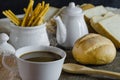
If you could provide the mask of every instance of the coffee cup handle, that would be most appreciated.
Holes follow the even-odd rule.
[[[4,67],[8,70],[12,72],[17,72],[17,69],[15,68],[13,68],[9,66],[8,65],[5,61],[5,56],[3,55],[2,59],[2,63]],[[13,58],[16,58],[14,57],[16,56],[12,55]],[[15,59],[14,62],[16,63]]]

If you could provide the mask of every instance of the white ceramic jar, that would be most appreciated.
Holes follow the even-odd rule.
[[[46,28],[46,23],[43,24],[38,26],[28,27],[23,27],[17,26],[11,23],[11,28],[12,28],[10,32],[10,43],[17,49],[24,46],[35,45],[44,45],[48,46],[50,44],[47,33]]]

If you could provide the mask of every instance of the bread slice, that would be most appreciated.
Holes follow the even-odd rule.
[[[96,23],[100,21],[101,20],[103,20],[112,16],[115,15],[113,12],[107,12],[107,13],[103,15],[95,16],[90,19],[90,24],[94,30],[95,26],[96,28]]]
[[[114,15],[116,14],[112,12],[108,12],[103,16],[105,17],[109,17]]]
[[[98,6],[97,6],[93,8],[86,10],[84,12],[85,17],[89,20],[90,19],[94,16],[101,15],[103,15],[108,12],[102,5]]]
[[[111,39],[111,41],[115,44],[116,48],[120,48],[120,15],[115,15],[113,16],[112,16],[108,18],[101,20],[97,22],[95,27],[93,26],[96,31],[102,35],[106,36],[107,38]]]
[[[84,13],[84,17],[88,27],[89,32],[91,33],[92,32],[96,32],[94,30],[90,25],[90,19],[94,16],[103,15],[108,12],[102,5],[98,6],[97,6],[93,8],[88,9],[83,12]]]

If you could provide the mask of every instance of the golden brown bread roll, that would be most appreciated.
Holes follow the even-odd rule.
[[[96,7],[92,4],[88,3],[85,4],[82,4],[80,7],[83,9],[81,10],[85,10]]]
[[[114,45],[111,41],[112,40],[107,39],[107,38],[102,36],[98,34],[94,34],[93,33],[89,34],[81,38],[76,41],[72,51],[73,56],[75,60],[83,64],[91,64],[98,65],[111,63],[114,59],[116,55],[116,49]]]

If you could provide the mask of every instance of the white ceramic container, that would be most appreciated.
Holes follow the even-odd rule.
[[[32,45],[44,45],[48,46],[50,44],[47,33],[46,28],[46,23],[45,23],[41,25],[30,27],[23,27],[17,26],[11,23],[11,24],[10,28],[11,26],[10,33],[10,43],[17,49],[21,47]]]

